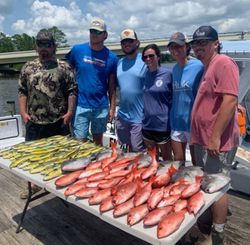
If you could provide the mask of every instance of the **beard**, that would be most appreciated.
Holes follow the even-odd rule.
[[[127,51],[123,50],[123,51],[126,55],[130,55],[135,53],[137,51],[137,47],[132,48],[131,50]]]

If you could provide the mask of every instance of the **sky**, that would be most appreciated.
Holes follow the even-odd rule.
[[[105,20],[109,34],[107,42],[118,42],[121,31],[126,28],[133,28],[137,32],[139,39],[168,38],[174,31],[180,31],[190,36],[200,25],[212,25],[219,33],[249,31],[250,29],[250,0],[198,0],[194,1],[174,0],[128,0],[124,1],[120,0],[90,0],[92,1],[79,0],[0,0],[0,32],[10,35],[26,33],[31,36],[35,36],[40,29],[56,26],[66,34],[66,38],[70,45],[87,41],[89,33],[88,30],[90,22],[93,17],[99,17]]]

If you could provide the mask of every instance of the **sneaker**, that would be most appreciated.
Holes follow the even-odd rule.
[[[33,195],[41,190],[42,190],[42,188],[38,186],[35,185],[31,187],[31,195]],[[23,199],[28,199],[29,192],[30,191],[26,190],[24,191],[20,194],[20,198]]]
[[[212,244],[215,245],[223,245],[224,243],[224,231],[222,232],[217,232],[213,227],[212,229],[212,233],[211,231],[212,237]]]

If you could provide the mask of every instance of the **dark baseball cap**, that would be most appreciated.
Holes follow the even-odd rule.
[[[170,38],[169,42],[167,46],[168,47],[173,43],[175,43],[181,46],[182,46],[187,42],[187,38],[186,37],[183,33],[179,32],[175,32],[175,34],[174,32]]]
[[[36,41],[47,41],[55,43],[55,40],[52,33],[47,31],[42,31],[38,32],[38,33],[36,37]]]
[[[193,36],[193,40],[192,38],[191,44],[193,41],[200,40],[209,40],[214,41],[218,40],[218,34],[217,32],[213,27],[209,26],[201,26],[194,32]]]

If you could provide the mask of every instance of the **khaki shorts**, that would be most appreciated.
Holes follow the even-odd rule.
[[[195,144],[194,146],[194,150],[196,162],[198,166],[202,167],[205,172],[211,174],[217,173],[221,173],[221,172],[229,176],[232,164],[233,161],[237,150],[237,146],[229,151],[225,152],[221,152],[218,156],[210,156],[208,153],[207,149],[200,145]]]

